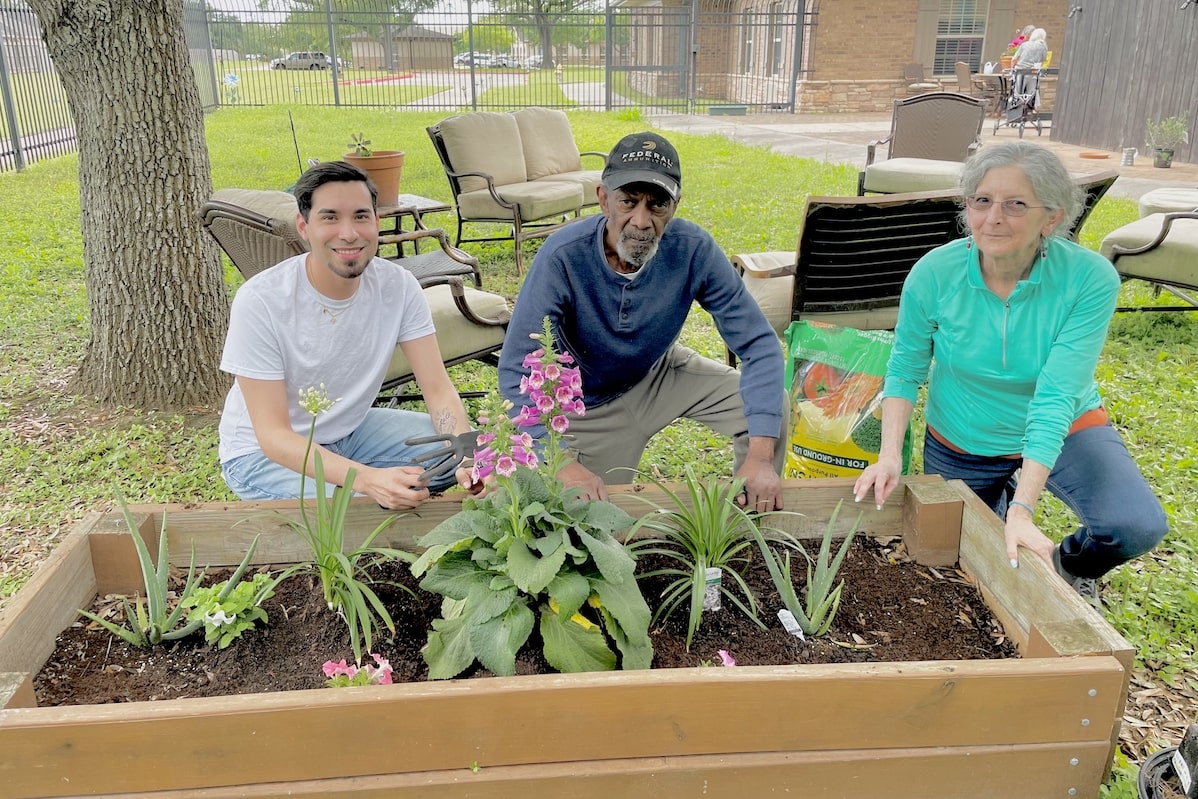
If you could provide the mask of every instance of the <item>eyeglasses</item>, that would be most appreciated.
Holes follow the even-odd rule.
[[[1004,216],[1017,217],[1024,217],[1032,208],[1045,208],[1045,206],[1032,206],[1021,200],[1007,200],[999,203]],[[975,211],[988,212],[995,203],[990,197],[973,195],[965,198],[966,205]]]

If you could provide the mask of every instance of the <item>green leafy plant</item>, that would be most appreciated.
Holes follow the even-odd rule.
[[[372,144],[371,140],[366,139],[363,132],[351,134],[351,140],[348,146],[352,149],[353,154],[358,157],[369,157],[373,155],[373,150],[370,145]]]
[[[703,614],[708,569],[718,568],[731,580],[727,584],[721,579],[718,592],[763,629],[767,627],[758,617],[756,601],[740,573],[747,562],[747,551],[752,545],[751,531],[756,532],[759,519],[773,514],[750,515],[734,501],[744,488],[744,479],[725,481],[715,477],[699,478],[688,464],[684,469],[685,496],[681,496],[661,481],[649,477],[671,500],[673,507],[661,507],[651,500],[637,497],[654,506],[654,510],[637,521],[629,535],[627,546],[638,557],[647,554],[660,555],[678,564],[644,573],[641,579],[657,576],[673,577],[662,594],[662,601],[653,618],[654,622],[673,613],[689,599],[686,645],[688,651]],[[638,539],[637,535],[646,529],[657,535]],[[786,540],[789,535],[775,532],[779,540]]]
[[[839,606],[843,582],[832,586],[862,517],[861,513],[835,556],[831,558],[831,542],[836,522],[844,500],[836,505],[825,531],[817,558],[813,560],[802,545],[797,544],[807,560],[807,585],[804,600],[800,601],[790,576],[790,552],[783,561],[769,546],[764,536],[754,529],[753,534],[771,575],[772,580],[786,608],[795,618],[805,635],[816,636],[822,635],[830,628]]]
[[[204,624],[204,619],[183,621],[188,607],[195,603],[193,598],[201,589],[199,584],[203,578],[203,573],[196,574],[193,551],[184,586],[178,594],[180,600],[171,608],[169,592],[169,557],[166,513],[163,514],[159,537],[156,565],[123,496],[118,493],[117,498],[137,554],[145,592],[145,603],[136,599],[131,603],[127,597],[122,599],[125,621],[130,626],[124,627],[85,610],[78,611],[113,634],[135,646],[148,647],[167,641],[181,639],[199,630]],[[253,555],[254,548],[252,544],[234,575],[217,595],[219,601],[225,601],[235,588]]]
[[[325,601],[329,609],[337,611],[346,622],[355,659],[360,663],[363,652],[372,648],[375,631],[383,627],[394,634],[394,622],[372,586],[366,570],[382,562],[397,560],[407,562],[414,560],[413,554],[398,549],[372,546],[379,535],[399,517],[391,516],[374,528],[361,545],[349,552],[345,552],[345,517],[350,502],[356,470],[349,469],[343,485],[335,487],[330,498],[327,494],[321,453],[312,451],[317,415],[330,410],[337,400],[330,400],[323,384],[318,388],[300,389],[300,405],[312,415],[300,482],[300,496],[305,496],[306,472],[310,457],[314,457],[316,492],[311,512],[306,499],[300,501],[300,519],[283,517],[287,525],[306,542],[312,554],[311,561],[292,568],[287,574],[309,571],[316,573],[321,581]]]
[[[496,393],[486,399],[478,418],[482,427],[472,473],[476,482],[493,476],[494,484],[486,495],[466,498],[461,511],[437,526],[417,542],[427,549],[411,568],[422,588],[443,595],[442,618],[435,620],[423,653],[432,678],[452,678],[477,661],[498,675],[514,674],[516,653],[525,645],[537,621],[545,658],[558,671],[571,672],[615,669],[618,660],[623,669],[648,668],[653,655],[648,630],[650,613],[634,577],[635,561],[614,534],[630,527],[636,520],[612,503],[585,500],[555,477],[567,458],[561,438],[568,428],[567,413],[581,414],[581,378],[568,353],[557,353],[548,319],[537,337],[542,346],[526,358],[523,366],[530,371],[521,388],[530,401],[513,417],[507,414],[512,405]],[[526,429],[541,425],[547,430],[541,449]]]
[[[1182,145],[1188,143],[1188,122],[1186,118],[1177,116],[1156,120],[1146,119],[1145,137],[1146,143],[1150,148],[1164,150],[1173,150]]]
[[[269,620],[266,612],[260,605],[274,594],[274,590],[287,573],[277,576],[266,573],[255,574],[248,583],[242,579],[258,541],[256,536],[245,558],[232,576],[227,580],[209,588],[198,588],[180,602],[182,606],[192,608],[187,617],[190,623],[199,622],[204,626],[206,643],[216,643],[219,649],[225,648],[247,630],[251,629],[258,623],[267,624]]]

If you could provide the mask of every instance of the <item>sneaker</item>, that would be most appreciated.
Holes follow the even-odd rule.
[[[1059,545],[1054,547],[1052,559],[1054,567],[1059,576],[1069,584],[1082,599],[1092,606],[1098,609],[1102,607],[1099,591],[1098,580],[1093,578],[1078,577],[1068,572],[1062,565]]]

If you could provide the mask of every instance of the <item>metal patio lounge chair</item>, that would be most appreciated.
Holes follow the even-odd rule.
[[[980,146],[980,133],[985,114],[985,105],[982,99],[952,92],[929,92],[913,97],[894,100],[891,130],[888,138],[868,143],[865,167],[858,179],[858,196],[867,192],[892,193],[944,190],[956,187],[963,162]],[[878,149],[886,145],[886,159],[875,162]]]

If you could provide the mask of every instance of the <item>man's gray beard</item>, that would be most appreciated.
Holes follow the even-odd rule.
[[[622,261],[626,264],[634,267],[638,270],[646,264],[657,254],[659,245],[659,239],[654,239],[650,247],[646,250],[634,255],[626,246],[626,240],[622,237],[617,244],[617,253]]]

